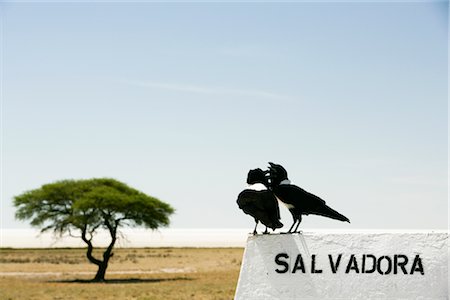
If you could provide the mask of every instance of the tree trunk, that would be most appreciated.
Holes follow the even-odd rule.
[[[108,247],[103,254],[103,260],[98,264],[98,269],[93,281],[105,281],[105,276],[109,261],[109,260],[113,255],[112,250],[114,246],[116,240],[115,236],[112,240],[112,241]]]
[[[103,261],[99,266],[98,264],[98,270],[93,281],[104,281],[105,279],[106,270],[108,265],[108,262]]]
[[[114,242],[111,243],[107,249],[103,254],[103,262],[102,260],[100,264],[98,264],[98,269],[93,281],[105,281],[105,276],[109,261],[109,260],[113,255],[113,253],[111,252],[114,245],[115,240],[114,238]]]
[[[116,228],[111,228],[110,232],[112,239],[110,244],[103,254],[103,260],[96,259],[93,255],[93,246],[91,240],[86,237],[86,230],[82,230],[82,238],[84,242],[88,245],[88,247],[86,255],[89,261],[94,264],[98,266],[98,269],[93,281],[105,281],[105,276],[109,261],[109,260],[113,255],[112,251],[116,241]]]

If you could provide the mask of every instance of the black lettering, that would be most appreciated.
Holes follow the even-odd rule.
[[[374,273],[376,269],[376,257],[374,255],[368,254],[367,255],[363,255],[362,268],[362,273]],[[366,270],[366,258],[372,258],[372,268],[370,270]]]
[[[350,257],[350,259],[346,269],[346,273],[348,273],[351,271],[349,270],[353,270],[357,273],[359,273],[359,271],[357,263],[355,256],[355,255],[352,254]]]
[[[380,256],[382,257],[378,258],[377,265],[377,270],[380,274],[385,275],[390,273],[392,269],[392,261],[390,257],[388,256]],[[381,269],[381,262],[384,258],[388,263],[388,267],[384,273]]]
[[[298,270],[301,270],[303,274],[304,273],[305,273],[304,263],[301,254],[298,254],[293,268],[292,273],[294,273]]]
[[[311,273],[321,273],[324,271],[319,269],[316,270],[315,265],[315,261],[316,255],[312,255]]]
[[[404,274],[408,274],[407,270],[406,270],[405,266],[408,262],[408,259],[406,255],[395,255],[394,258],[394,274],[397,274],[398,271],[398,267],[400,267],[403,273]],[[403,261],[399,261],[400,258]]]
[[[331,269],[333,273],[336,273],[340,263],[342,256],[342,254],[339,254],[337,258],[336,263],[333,262],[333,259],[331,254],[329,254],[328,257],[329,257],[330,265]]]
[[[284,266],[284,268],[282,269],[276,269],[275,271],[278,273],[285,273],[288,271],[289,267],[289,266],[288,262],[280,260],[280,258],[283,258],[288,259],[289,257],[290,256],[286,253],[278,253],[275,258],[275,262],[277,265]]]
[[[412,274],[417,271],[421,273],[421,275],[424,275],[424,271],[422,263],[422,261],[419,255],[416,255],[411,269],[410,274]]]

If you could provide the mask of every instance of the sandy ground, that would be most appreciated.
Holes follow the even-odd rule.
[[[237,282],[243,252],[243,248],[154,248],[132,249],[116,249],[108,269],[105,283],[91,283],[87,281],[95,276],[96,266],[89,263],[85,257],[85,249],[0,249],[0,299],[139,299],[232,299]]]

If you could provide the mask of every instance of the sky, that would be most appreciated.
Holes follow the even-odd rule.
[[[267,167],[269,161],[281,164],[286,168],[291,181],[326,200],[329,205],[349,218],[350,224],[315,216],[304,217],[301,228],[384,229],[446,229],[448,224],[448,2],[362,3],[349,2],[247,3],[176,2],[168,3],[109,3],[5,2],[1,4],[2,111],[1,228],[29,228],[28,223],[14,220],[13,196],[56,180],[74,178],[111,177],[171,204],[177,211],[171,219],[171,228],[252,228],[255,221],[237,208],[236,197],[245,186],[248,169]],[[292,221],[287,209],[280,207],[286,230]]]

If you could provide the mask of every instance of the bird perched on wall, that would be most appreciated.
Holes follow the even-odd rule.
[[[255,221],[255,228],[252,234],[257,234],[257,227],[259,221],[267,227],[264,233],[268,234],[268,228],[275,229],[283,227],[283,225],[280,221],[280,215],[278,202],[275,196],[268,188],[268,180],[265,174],[269,173],[258,168],[248,172],[247,183],[250,185],[238,195],[237,203],[240,209],[241,209],[247,214],[253,217]]]
[[[297,232],[297,231],[302,219],[302,215],[307,215],[311,214],[323,216],[342,221],[351,223],[348,218],[329,207],[323,199],[308,192],[293,184],[289,181],[287,171],[280,165],[269,162],[269,170],[270,186],[277,199],[284,203],[292,215],[294,222],[288,232],[291,233],[296,223],[297,224],[293,232]]]

